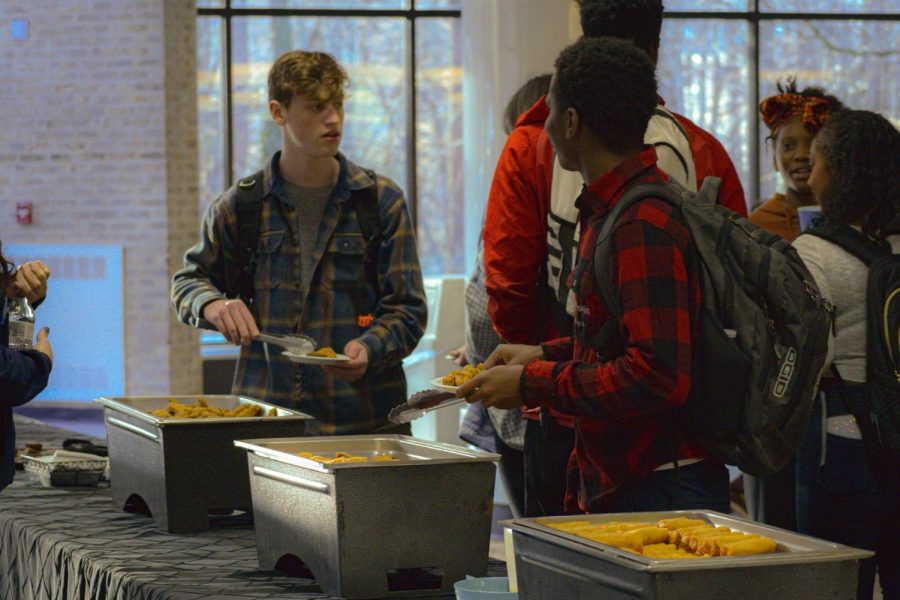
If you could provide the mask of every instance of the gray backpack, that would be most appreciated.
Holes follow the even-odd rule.
[[[686,406],[692,433],[714,456],[754,476],[776,472],[792,459],[807,427],[819,378],[824,366],[833,310],[829,303],[821,298],[813,278],[792,246],[780,236],[761,229],[717,202],[720,179],[707,177],[696,194],[671,181],[665,184],[640,184],[628,190],[612,209],[601,230],[594,251],[594,278],[612,315],[617,317],[618,301],[606,272],[612,235],[620,217],[629,206],[647,197],[660,198],[678,209],[695,243],[699,265],[702,297],[698,335],[693,349],[692,386]]]

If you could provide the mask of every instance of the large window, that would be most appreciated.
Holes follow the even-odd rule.
[[[771,148],[764,142],[768,133],[757,116],[759,100],[777,92],[776,82],[795,75],[801,87],[821,86],[852,108],[877,111],[900,126],[900,46],[900,17],[897,0],[667,0],[658,69],[660,89],[669,106],[715,134],[727,149],[741,177],[750,207],[773,194],[780,183],[774,169]]]
[[[464,272],[463,222],[460,4],[460,0],[198,0],[198,88],[201,176],[201,210],[234,181],[261,168],[280,144],[280,131],[268,114],[266,80],[268,68],[277,56],[291,49],[328,51],[347,69],[351,81],[346,102],[343,152],[353,161],[396,180],[405,191],[418,231],[420,258],[425,275]]]

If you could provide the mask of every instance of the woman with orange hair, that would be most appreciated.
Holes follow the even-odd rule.
[[[765,99],[759,106],[762,119],[771,132],[767,140],[772,142],[774,166],[781,178],[785,189],[784,193],[777,193],[754,210],[748,219],[756,225],[780,235],[789,241],[793,241],[800,233],[798,207],[816,204],[808,182],[810,175],[810,145],[815,134],[824,124],[832,113],[844,107],[841,101],[817,87],[810,87],[798,92],[795,78],[788,78],[786,86],[777,85],[779,94]]]

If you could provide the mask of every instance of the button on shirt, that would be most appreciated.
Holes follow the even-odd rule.
[[[647,197],[625,211],[612,232],[609,264],[600,270],[607,273],[620,306],[619,332],[625,351],[603,362],[587,343],[595,337],[610,314],[593,280],[593,255],[596,239],[608,213],[629,187],[639,183],[666,182],[667,176],[657,168],[654,148],[648,148],[624,161],[586,188],[578,200],[581,230],[578,262],[568,281],[576,292],[577,310],[576,335],[544,343],[544,360],[532,360],[524,367],[521,390],[526,407],[548,406],[576,417],[577,440],[570,472],[566,507],[570,512],[597,510],[618,485],[641,477],[674,460],[708,456],[683,428],[683,407],[691,385],[691,360],[701,296],[693,241],[677,210],[663,200]]]

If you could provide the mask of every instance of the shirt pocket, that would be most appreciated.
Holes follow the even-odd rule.
[[[284,242],[286,233],[282,230],[274,230],[261,233],[257,241],[254,283],[256,290],[262,290],[275,289],[286,281],[292,281],[291,256],[286,252],[287,248]]]
[[[366,242],[360,233],[341,233],[333,237],[327,252],[334,268],[334,277],[332,281],[323,283],[326,287],[330,286],[334,291],[349,294],[359,293],[361,286],[362,290],[361,298],[366,305],[374,303],[374,293],[364,280],[364,263],[366,251]]]

